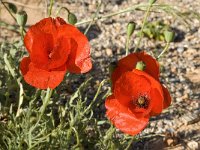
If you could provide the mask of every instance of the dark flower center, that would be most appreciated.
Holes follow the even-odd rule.
[[[48,56],[49,58],[50,59],[51,59],[53,54],[52,52],[51,53],[50,52]]]
[[[139,96],[139,97],[136,102],[136,106],[140,107],[138,108],[143,108],[147,109],[149,104],[149,100],[148,97],[144,96]]]

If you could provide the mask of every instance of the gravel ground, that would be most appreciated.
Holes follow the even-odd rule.
[[[161,78],[162,82],[166,84],[171,93],[173,100],[172,105],[159,116],[152,118],[148,127],[138,136],[143,137],[141,141],[133,143],[133,149],[175,149],[179,150],[186,149],[200,149],[200,84],[200,27],[198,19],[193,19],[190,23],[190,29],[185,26],[181,21],[163,13],[155,13],[154,11],[148,19],[149,21],[160,20],[167,24],[170,24],[177,32],[175,42],[171,44],[169,52],[160,61],[162,68]],[[124,48],[126,40],[126,26],[129,21],[133,21],[140,25],[144,12],[142,11],[139,11],[126,13],[101,21],[97,21],[90,29],[87,35],[90,40],[92,51],[92,55],[94,67],[90,74],[79,78],[83,80],[89,76],[94,76],[96,84],[102,80],[109,77],[108,69],[108,65],[112,62],[117,60],[124,56],[125,52]],[[56,6],[62,5],[67,6],[70,10],[76,14],[79,20],[84,20],[92,17],[96,10],[96,0],[81,0],[83,1],[73,0],[65,2],[57,1]],[[104,0],[99,13],[100,15],[118,11],[128,7],[134,4],[138,4],[141,0]],[[27,6],[25,7],[30,18],[28,24],[32,24],[45,16],[45,9],[41,9],[46,5],[38,0],[31,0],[27,2]],[[182,11],[192,11],[200,13],[200,0],[176,0],[178,1],[168,0],[168,4],[175,6]],[[145,38],[142,41],[141,49],[144,49],[151,53],[156,47],[157,53],[161,51],[164,44],[164,42],[159,42]],[[11,41],[18,38],[16,33],[12,33],[4,28],[0,37],[0,41],[7,39]],[[0,16],[1,19],[11,23],[9,18],[5,11],[1,9],[3,15]],[[133,49],[138,39],[135,35],[132,38],[131,49]],[[80,27],[83,32],[86,26],[84,25]],[[27,8],[28,5],[36,8]],[[160,0],[159,3],[165,2],[164,0]],[[21,3],[25,3],[25,0],[22,0]],[[137,26],[136,31],[140,28]],[[36,5],[39,5],[38,10]],[[106,89],[110,87],[103,87]],[[93,92],[92,90],[88,92]]]

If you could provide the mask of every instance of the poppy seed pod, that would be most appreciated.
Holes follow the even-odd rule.
[[[68,22],[73,25],[77,23],[77,16],[76,18],[75,14],[69,12],[68,17]]]
[[[137,69],[143,71],[144,70],[146,65],[145,64],[144,62],[140,61],[138,63],[137,61],[136,68]]]
[[[24,27],[27,21],[27,13],[25,11],[21,11],[17,13],[16,15],[17,23],[20,25],[18,26]]]
[[[130,37],[133,33],[135,29],[136,24],[133,22],[129,22],[127,26],[127,36]]]
[[[149,4],[151,4],[151,5],[155,3],[157,1],[155,0],[149,0]]]
[[[12,3],[8,3],[8,7],[10,11],[11,10],[12,13],[16,14],[17,13],[17,9],[16,5],[15,5]]]
[[[172,31],[165,31],[164,34],[165,39],[167,43],[169,43],[173,41],[175,36],[175,33]]]

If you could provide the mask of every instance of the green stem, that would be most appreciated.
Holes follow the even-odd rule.
[[[14,20],[16,23],[17,21],[17,20],[15,16],[14,16],[10,10],[5,4],[7,2],[4,2],[1,0],[2,3],[5,8]],[[22,30],[20,26],[20,33],[21,35],[22,31],[26,33],[26,31],[23,26]]]
[[[47,106],[48,106],[51,96],[53,92],[53,90],[49,88],[48,87],[46,95],[44,99],[42,107],[40,108],[40,112],[41,112],[39,117],[39,121],[40,120],[45,111]]]
[[[129,52],[129,48],[130,38],[131,37],[127,36],[126,45],[125,46],[126,52],[126,56],[127,56]]]
[[[24,92],[23,87],[21,83],[19,83],[20,88],[19,97],[18,107],[16,115],[17,118],[20,114],[21,112],[21,106],[23,102],[24,96]]]
[[[50,0],[50,3],[48,15],[50,18],[51,15],[54,2],[54,0]]]
[[[169,49],[170,43],[167,43],[163,51],[158,55],[157,59],[158,59],[162,56],[163,56],[164,53]]]
[[[69,141],[70,141],[73,128],[70,126],[69,130],[68,128],[67,137],[67,143],[69,143]]]
[[[89,30],[91,26],[95,21],[95,17],[96,19],[98,15],[100,10],[100,7],[102,3],[99,3],[97,7],[97,11],[96,12],[92,18],[92,19],[86,29],[84,33],[86,35]]]
[[[143,20],[142,27],[140,31],[140,36],[136,46],[134,49],[134,51],[135,53],[140,45],[141,41],[143,37],[143,32],[145,24],[147,20],[148,15],[149,17],[151,6],[152,8],[152,4],[149,4],[149,5],[146,12],[145,16]]]
[[[94,97],[92,101],[88,107],[84,110],[83,114],[84,114],[90,111],[94,105],[94,103],[95,103],[97,98],[99,95],[101,91],[101,89],[104,84],[107,80],[103,80],[100,84]]]
[[[58,15],[62,9],[66,10],[68,14],[70,13],[69,9],[65,7],[60,7],[58,11],[56,12],[56,16],[58,16]]]
[[[20,32],[22,40],[23,42],[24,36],[24,29],[21,25],[20,28]]]
[[[78,148],[79,146],[80,148],[81,143],[80,142],[79,135],[75,128],[73,126],[72,129],[74,130],[76,137],[77,144],[74,146]]]
[[[142,7],[148,7],[148,5],[146,4],[138,4],[140,5],[135,5],[119,11],[115,12],[100,16],[87,20],[81,21],[75,24],[75,25],[79,25],[91,22],[92,21],[101,20],[107,18],[108,18],[121,14],[128,12],[130,12],[136,10],[141,10]],[[159,6],[158,4],[154,4],[151,6]]]
[[[105,146],[106,145],[107,145],[110,140],[111,142],[113,138],[113,134],[114,134],[116,130],[112,124],[111,125],[107,132],[106,131],[106,135],[103,142]]]
[[[132,146],[131,145],[133,142],[135,138],[134,135],[130,140],[126,148],[124,149],[126,150],[130,150],[128,149]]]
[[[10,10],[5,4],[6,3],[1,0],[2,3],[5,8],[11,16],[15,21],[16,23],[17,21],[15,17]]]
[[[48,87],[46,94],[46,95],[43,101],[43,105],[41,107],[39,111],[40,113],[37,121],[35,125],[31,127],[28,134],[29,134],[29,137],[32,137],[32,133],[38,125],[46,109],[46,108],[48,105],[53,92],[53,90],[49,88]],[[29,145],[31,145],[31,141],[30,139]]]

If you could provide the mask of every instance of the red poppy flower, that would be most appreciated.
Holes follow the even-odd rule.
[[[80,32],[77,28],[72,25],[68,24],[61,18],[45,18],[40,21],[34,25],[30,27],[30,28],[26,34],[24,40],[25,46],[30,56],[28,57],[24,57],[21,62],[20,67],[22,73],[26,82],[31,85],[38,88],[43,89],[49,88],[53,89],[60,84],[64,77],[66,71],[73,73],[84,73],[89,71],[92,66],[90,56],[90,48],[88,40],[85,35]]]
[[[116,127],[122,131],[128,134],[133,135],[137,134],[145,128],[148,123],[150,117],[160,114],[164,108],[166,108],[170,105],[171,101],[170,95],[168,91],[159,81],[159,63],[152,57],[144,52],[134,53],[127,56],[121,59],[118,63],[112,74],[113,94],[106,99],[105,105],[107,110],[106,112],[107,116]],[[142,61],[146,65],[143,71],[135,69],[137,63]]]
[[[148,123],[149,119],[152,115],[160,114],[163,108],[164,96],[161,84],[151,76],[143,71],[138,70],[134,68],[132,71],[128,71],[122,74],[116,82],[114,87],[113,94],[106,99],[105,105],[107,110],[106,115],[117,128],[126,133],[132,135],[136,135],[145,128]]]
[[[129,55],[125,57],[120,60],[119,61],[115,70],[113,71],[112,76],[112,84],[114,88],[115,84],[115,83],[119,78],[122,74],[128,71],[133,71],[131,70],[135,69],[137,62],[142,61],[146,66],[143,71],[150,75],[151,76],[156,80],[159,81],[160,71],[159,64],[154,58],[143,51],[143,52],[129,54]],[[162,85],[163,92],[165,96],[164,95],[165,100],[163,106],[165,108],[166,108],[170,105],[171,101],[171,98],[168,90]]]

